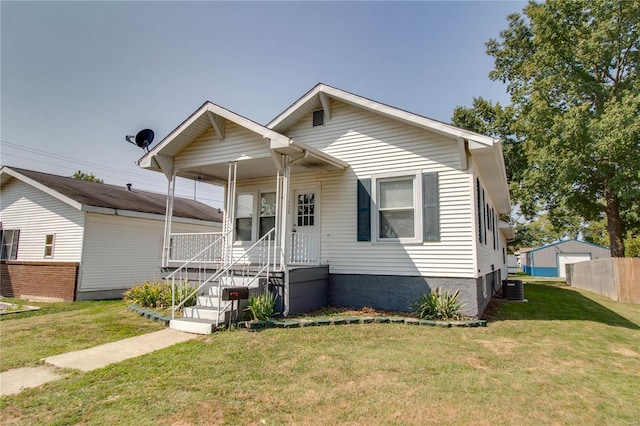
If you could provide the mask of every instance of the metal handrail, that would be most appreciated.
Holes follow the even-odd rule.
[[[172,319],[175,318],[175,312],[183,306],[185,302],[200,291],[203,287],[205,285],[218,279],[228,272],[243,259],[247,257],[255,247],[267,240],[267,247],[268,251],[266,269],[268,273],[270,264],[269,262],[272,236],[275,232],[274,227],[261,238],[257,241],[239,257],[227,264],[225,264],[212,275],[204,281],[177,305],[175,305],[175,283],[172,277]],[[254,282],[258,275],[263,272],[265,268],[263,267],[250,283]],[[220,298],[218,298],[219,305],[218,307],[220,310]],[[230,257],[231,260],[233,258],[232,253]],[[218,287],[221,288],[221,284],[219,283]],[[220,297],[220,290],[218,294]]]

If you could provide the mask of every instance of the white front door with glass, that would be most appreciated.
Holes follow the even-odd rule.
[[[292,230],[290,248],[290,264],[319,264],[320,252],[320,220],[319,191],[314,188],[308,188],[304,189],[295,189],[292,204]]]

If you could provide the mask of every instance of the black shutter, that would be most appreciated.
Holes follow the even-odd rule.
[[[478,230],[478,239],[481,244],[482,242],[482,225],[481,194],[481,188],[479,178],[476,178],[476,210]]]
[[[439,204],[439,190],[438,173],[427,173],[422,175],[423,229],[423,241],[440,241]]]
[[[363,179],[358,180],[357,193],[357,241],[371,241],[371,179]]]

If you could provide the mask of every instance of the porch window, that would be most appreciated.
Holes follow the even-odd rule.
[[[235,230],[236,234],[235,237],[236,241],[252,241],[253,217],[253,194],[240,194],[237,196],[236,209]]]
[[[276,192],[269,192],[267,193],[260,193],[260,208],[259,237],[261,238],[268,232],[275,227],[276,215]]]
[[[17,255],[18,245],[20,230],[0,230],[0,238],[1,242],[0,251],[0,260],[17,260]]]
[[[53,234],[47,234],[45,238],[45,242],[44,255],[45,258],[49,258],[53,257],[54,243],[55,239],[55,235]]]

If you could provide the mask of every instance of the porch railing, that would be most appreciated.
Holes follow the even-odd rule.
[[[222,232],[215,232],[213,233],[174,233],[170,234],[170,240],[169,261],[174,262],[189,262],[195,260],[196,256],[198,261],[216,263],[222,263],[224,256],[225,240]]]
[[[180,301],[176,301],[176,281],[179,282],[180,273],[177,271],[189,269],[186,263],[167,277],[172,283],[172,318],[175,318],[175,312],[183,306],[187,300],[198,294],[206,285],[216,283],[217,280],[218,290],[218,296],[221,295],[222,277],[229,277],[230,279],[224,281],[233,286],[233,279],[234,275],[239,275],[246,279],[243,280],[244,285],[249,287],[255,282],[265,273],[267,277],[271,271],[276,270],[277,266],[277,260],[274,234],[275,236],[275,228],[268,232],[241,255],[237,257],[233,256],[228,256],[229,261],[223,264],[213,273],[204,279],[200,281],[199,286],[192,291]],[[218,297],[219,305],[219,313],[227,307],[221,305],[220,297]],[[201,256],[207,248],[198,253],[195,257]],[[225,238],[231,238],[230,233]],[[217,241],[211,244],[217,244]]]
[[[297,232],[292,232],[290,235],[290,253],[289,264],[295,265],[296,264],[315,264],[319,263],[319,236],[315,234],[309,234]]]

